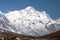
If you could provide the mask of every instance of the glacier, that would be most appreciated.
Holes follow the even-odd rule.
[[[42,12],[37,10],[34,8],[30,6],[28,7],[24,8],[26,9],[19,10],[11,11],[7,13],[4,13],[0,11],[0,32],[5,32],[2,30],[4,30],[16,33],[25,35],[38,36],[42,36],[55,32],[60,30],[60,19],[54,20],[44,11],[42,11]]]

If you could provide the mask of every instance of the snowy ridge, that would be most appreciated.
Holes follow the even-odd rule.
[[[11,11],[11,12],[4,14],[2,13],[4,17],[2,17],[0,19],[3,18],[4,19],[3,24],[0,24],[0,25],[3,25],[4,24],[4,27],[2,26],[0,28],[3,28],[10,31],[15,33],[24,34],[24,35],[32,35],[32,36],[43,36],[43,35],[46,35],[52,33],[52,32],[56,32],[56,31],[60,30],[60,24],[59,25],[58,22],[52,19],[48,14],[47,15],[45,11],[42,11],[42,12],[38,11],[35,8],[32,7],[28,7],[22,10],[17,11],[16,9],[15,11]],[[1,16],[1,12],[0,12],[0,16]],[[0,21],[2,21],[0,20]]]

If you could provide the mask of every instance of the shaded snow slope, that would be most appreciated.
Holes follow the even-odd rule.
[[[45,11],[42,11],[42,12],[38,11],[35,8],[32,7],[28,7],[22,10],[19,10],[19,11],[16,10],[15,11],[12,11],[6,14],[3,14],[4,17],[2,17],[0,19],[3,18],[4,19],[3,24],[0,24],[0,25],[3,25],[4,24],[4,27],[2,26],[2,28],[9,30],[10,31],[14,32],[14,33],[24,34],[24,35],[32,35],[32,36],[43,36],[43,35],[46,35],[57,31],[60,30],[60,24],[58,24],[59,23],[52,19],[48,14],[47,15]],[[4,28],[5,26],[6,28]],[[1,14],[1,13],[0,13]],[[1,16],[1,15],[0,16]],[[1,20],[0,20],[1,21]],[[8,20],[8,21],[7,21]],[[6,22],[5,21],[6,21]],[[5,23],[4,23],[5,22]]]

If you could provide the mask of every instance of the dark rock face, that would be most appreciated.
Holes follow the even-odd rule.
[[[0,35],[0,40],[60,40],[60,31],[47,35],[38,37],[36,37],[25,35],[18,34],[10,32],[1,32]]]

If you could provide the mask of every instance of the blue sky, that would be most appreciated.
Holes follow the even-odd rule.
[[[0,11],[2,11],[6,13],[7,12],[15,10],[20,10],[26,8],[27,6],[31,6],[35,8],[40,11],[46,11],[47,13],[48,14],[54,19],[60,18],[60,0],[0,0]]]

